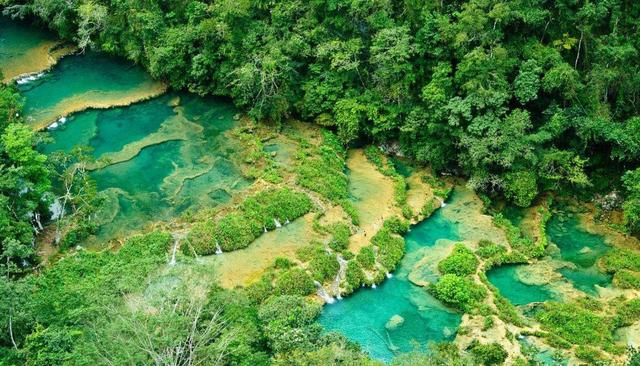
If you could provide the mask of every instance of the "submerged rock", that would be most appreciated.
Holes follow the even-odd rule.
[[[401,316],[397,314],[395,315],[394,315],[386,322],[385,327],[388,330],[393,330],[403,325],[405,321],[405,319]]]

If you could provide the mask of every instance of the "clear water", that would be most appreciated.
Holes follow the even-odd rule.
[[[425,256],[429,256],[429,251],[439,239],[458,240],[458,224],[448,219],[445,214],[450,210],[455,210],[458,202],[455,192],[450,203],[431,217],[415,226],[405,237],[407,253],[392,278],[386,280],[376,289],[362,289],[342,300],[324,307],[320,322],[327,330],[340,332],[350,339],[357,342],[376,359],[390,361],[397,352],[409,352],[417,346],[425,347],[428,343],[453,339],[461,320],[461,315],[445,307],[424,289],[411,283],[407,276],[414,265]],[[392,330],[385,329],[385,325],[393,315],[401,315],[405,321],[402,325]]]
[[[45,31],[21,22],[13,21],[6,17],[0,16],[0,71],[2,71],[6,81],[23,73],[30,73],[39,71],[48,64],[48,49],[55,44],[55,37],[51,34]]]
[[[127,63],[123,60],[92,52],[88,52],[84,54],[65,57],[51,70],[36,80],[20,85],[19,89],[25,97],[24,113],[28,121],[37,128],[42,128],[57,120],[61,116],[91,107],[98,107],[105,108],[111,105],[123,105],[158,94],[163,88],[159,83],[154,81],[140,68]]]
[[[575,268],[563,268],[559,272],[570,281],[577,289],[593,295],[597,293],[596,286],[609,286],[611,282],[611,276],[601,273],[597,270],[596,261],[604,254],[612,248],[606,244],[603,236],[590,233],[581,228],[579,218],[574,214],[560,212],[556,212],[549,221],[547,228],[548,238],[560,248],[559,259],[575,264]]]
[[[525,305],[534,302],[541,302],[553,299],[553,294],[546,286],[531,285],[523,283],[519,280],[517,272],[521,265],[505,265],[492,269],[487,272],[487,277],[490,282],[499,289],[501,295],[508,299],[513,305]]]
[[[93,156],[98,158],[103,154],[109,152],[116,152],[122,149],[125,145],[141,139],[158,130],[163,122],[174,114],[173,110],[168,104],[169,98],[165,96],[148,101],[135,104],[125,108],[117,108],[105,110],[92,110],[69,116],[66,123],[57,128],[53,133],[55,141],[45,147],[45,154],[58,150],[69,151],[74,146],[78,145],[89,146],[93,148]]]
[[[64,125],[50,132],[53,141],[43,149],[48,153],[59,150],[68,151],[77,145],[93,146],[95,158],[108,156],[115,157],[122,155],[122,151],[133,151],[123,158],[91,173],[99,190],[109,198],[100,216],[104,222],[97,237],[90,240],[99,243],[139,230],[154,222],[171,220],[187,210],[215,206],[228,201],[233,191],[247,186],[248,182],[241,177],[240,170],[230,158],[238,148],[223,135],[236,124],[233,119],[236,110],[229,103],[214,99],[205,99],[189,94],[172,94],[129,106],[105,110],[90,110],[70,116]],[[168,125],[181,129],[177,140]],[[179,105],[175,106],[170,102],[179,100]]]

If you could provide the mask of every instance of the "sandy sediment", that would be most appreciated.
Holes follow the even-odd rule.
[[[11,62],[0,65],[4,76],[3,82],[6,83],[46,71],[55,66],[60,59],[65,56],[73,53],[77,50],[75,46],[67,45],[61,45],[58,41],[52,40],[43,40],[42,44],[27,51],[23,54],[16,57],[12,58]]]
[[[372,163],[368,161],[362,149],[350,150],[346,162],[349,173],[349,182],[351,193],[357,199],[353,204],[359,214],[360,222],[358,232],[351,236],[349,243],[349,250],[357,254],[362,247],[369,245],[370,240],[381,227],[386,219],[400,214],[400,210],[396,207],[394,197],[394,183],[392,179],[380,173]]]
[[[91,109],[107,109],[126,106],[156,97],[166,92],[167,88],[165,84],[154,81],[150,81],[137,86],[135,89],[126,91],[90,91],[85,93],[81,93],[62,100],[51,107],[46,109],[38,109],[38,112],[27,115],[27,123],[37,130],[41,130],[46,128],[61,117]]]
[[[237,286],[245,286],[259,279],[262,274],[272,265],[277,257],[281,257],[296,261],[295,251],[305,246],[317,235],[312,229],[313,213],[309,213],[287,225],[262,235],[246,248],[213,256],[203,258],[203,260],[210,261],[215,265],[216,276],[221,286],[228,288],[233,288]]]

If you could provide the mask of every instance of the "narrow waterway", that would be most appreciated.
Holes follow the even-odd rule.
[[[572,283],[575,288],[592,295],[597,295],[597,287],[606,287],[611,285],[611,276],[602,273],[597,269],[596,261],[612,248],[605,243],[604,236],[590,233],[582,228],[579,218],[576,214],[561,211],[554,214],[548,224],[547,231],[550,240],[559,247],[560,251],[555,257],[571,264],[571,266],[560,269],[560,273]]]
[[[458,194],[454,194],[448,205],[436,212],[433,216],[414,226],[406,236],[406,254],[395,273],[375,289],[369,288],[360,290],[347,298],[325,306],[320,319],[321,324],[329,331],[337,331],[358,343],[375,358],[386,361],[391,360],[398,352],[410,352],[416,345],[424,346],[433,341],[453,340],[462,315],[447,308],[427,292],[425,288],[413,284],[409,279],[409,274],[417,263],[439,247],[447,246],[459,239],[458,224],[447,218],[447,213],[456,209],[461,202]],[[427,276],[436,276],[435,272],[430,272]]]

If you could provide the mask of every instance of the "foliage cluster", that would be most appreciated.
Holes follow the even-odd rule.
[[[443,274],[454,274],[460,276],[467,276],[475,273],[479,264],[478,260],[472,251],[468,249],[465,245],[461,243],[454,244],[453,252],[447,257],[438,263],[438,270]]]
[[[445,274],[434,283],[430,285],[429,289],[435,297],[447,304],[466,312],[470,312],[475,309],[478,305],[486,296],[486,290],[468,277],[463,277],[453,274]]]
[[[276,228],[277,223],[283,224],[288,220],[293,220],[307,213],[312,207],[311,201],[305,193],[297,192],[287,188],[265,190],[245,199],[235,211],[227,214],[215,222],[211,220],[194,224],[188,236],[188,245],[182,246],[188,255],[192,251],[199,255],[207,255],[215,253],[218,244],[223,251],[231,251],[246,247],[266,230],[272,230]]]
[[[612,342],[612,338],[613,322],[609,319],[605,318],[586,308],[577,304],[550,302],[546,302],[543,306],[540,312],[536,314],[536,318],[539,320],[543,327],[554,335],[570,343],[578,345],[604,345]]]

